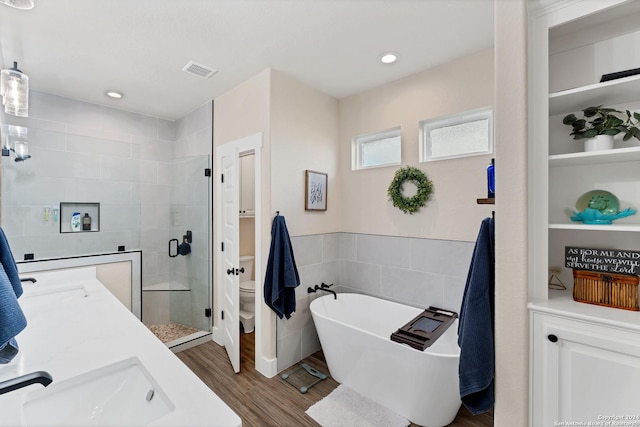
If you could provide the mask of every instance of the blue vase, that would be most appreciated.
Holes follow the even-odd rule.
[[[495,159],[491,159],[491,163],[487,168],[487,174],[488,194],[488,198],[494,198],[495,196]]]

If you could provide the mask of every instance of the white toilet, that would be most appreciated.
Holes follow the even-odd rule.
[[[244,273],[240,273],[239,278],[239,284],[240,308],[239,317],[245,333],[253,332],[255,323],[255,281],[251,280],[252,272],[253,268],[254,256],[240,256],[239,261],[240,269],[244,268]]]

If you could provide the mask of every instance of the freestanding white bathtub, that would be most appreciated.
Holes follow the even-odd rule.
[[[330,373],[335,380],[390,409],[414,423],[422,426],[437,427],[448,425],[453,421],[461,405],[458,384],[458,364],[460,351],[457,342],[457,319],[435,343],[423,351],[390,340],[391,334],[421,313],[422,309],[412,307],[368,296],[356,294],[338,294],[337,300],[331,295],[317,298],[309,305]]]

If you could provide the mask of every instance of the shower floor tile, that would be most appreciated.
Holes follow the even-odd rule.
[[[164,324],[162,325],[146,325],[151,331],[155,335],[164,343],[166,343],[194,333],[199,332],[199,330],[195,328],[180,324]]]

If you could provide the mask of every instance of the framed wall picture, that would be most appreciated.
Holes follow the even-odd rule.
[[[323,211],[327,210],[327,185],[328,175],[324,173],[306,170],[305,181],[305,210],[316,210]]]

